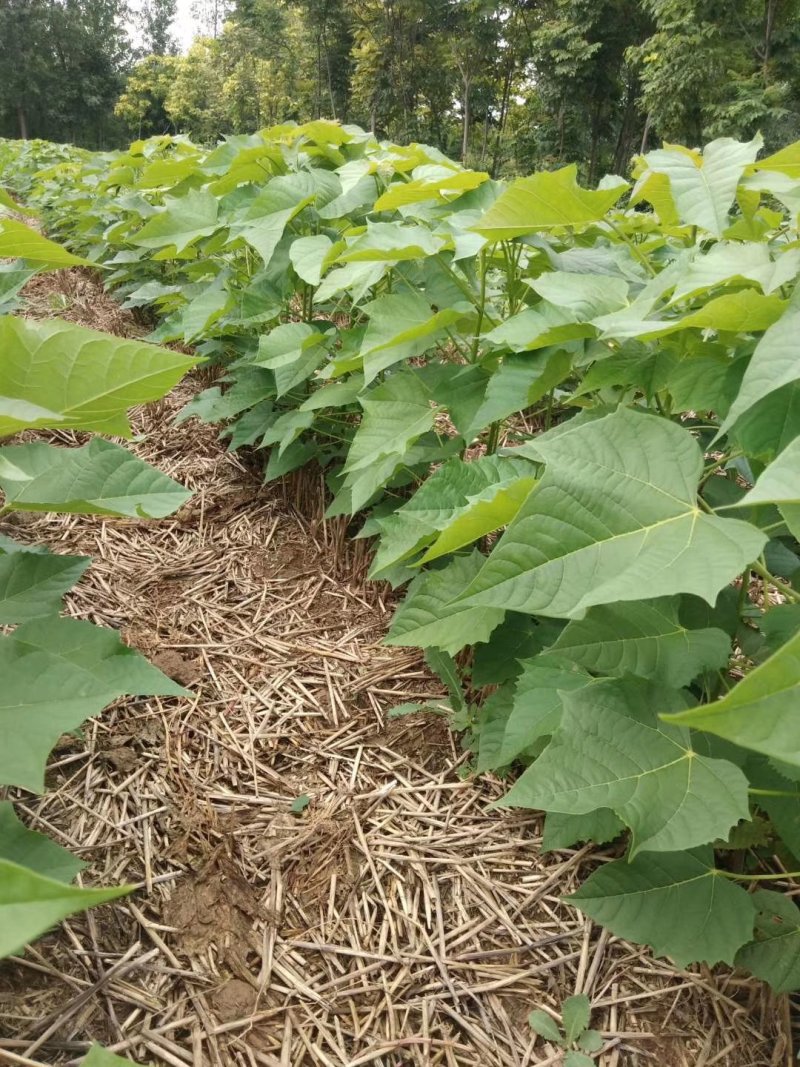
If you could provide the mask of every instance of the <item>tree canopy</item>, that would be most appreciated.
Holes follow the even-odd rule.
[[[37,136],[95,147],[122,143],[128,137],[178,131],[210,144],[225,134],[248,133],[279,122],[326,118],[356,123],[395,141],[422,141],[477,167],[505,175],[577,161],[589,181],[625,170],[633,153],[667,140],[696,145],[721,134],[746,138],[761,130],[769,147],[800,136],[800,0],[589,0],[197,0],[194,6],[198,37],[184,56],[177,56],[174,35],[175,0],[140,0],[130,9],[124,0],[0,0],[0,135]]]

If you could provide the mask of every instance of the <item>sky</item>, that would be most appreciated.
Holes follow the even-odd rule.
[[[175,21],[173,25],[173,31],[182,52],[187,51],[189,46],[196,31],[194,22],[191,11],[192,0],[177,0],[177,12]]]
[[[176,17],[172,28],[181,52],[186,52],[197,32],[196,22],[192,14],[192,7],[194,0],[177,0],[176,11]],[[131,22],[128,26],[134,41],[137,37],[136,26]],[[132,0],[131,6],[135,11],[139,6],[139,0]]]

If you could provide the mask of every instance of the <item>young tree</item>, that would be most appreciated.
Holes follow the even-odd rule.
[[[171,30],[177,14],[177,0],[141,0],[141,5],[136,20],[142,39],[142,50],[145,55],[167,56],[177,54],[177,43]]]

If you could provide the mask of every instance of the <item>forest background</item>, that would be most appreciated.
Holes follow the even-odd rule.
[[[192,8],[198,35],[182,55],[175,36],[176,0],[0,0],[0,136],[43,138],[97,148],[122,147],[130,138],[170,132],[209,143],[226,134],[247,133],[282,121],[329,118],[360,125],[397,142],[422,141],[493,175],[511,175],[577,161],[585,180],[593,183],[605,173],[626,173],[631,155],[666,140],[695,146],[722,135],[747,139],[761,129],[768,149],[800,139],[800,0],[417,0],[199,0]]]

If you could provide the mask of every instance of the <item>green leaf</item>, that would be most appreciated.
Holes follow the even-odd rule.
[[[6,189],[0,186],[0,208],[21,214],[27,212],[32,215],[37,214],[30,208],[25,209],[15,200]]]
[[[573,357],[566,350],[558,350],[529,354],[506,355],[499,367],[489,380],[483,401],[477,409],[464,432],[465,439],[470,440],[489,424],[502,420],[533,405],[571,374]]]
[[[90,563],[89,557],[64,556],[37,550],[27,550],[26,546],[18,545],[9,550],[10,541],[0,542],[0,624],[18,623],[40,616],[58,613],[61,607],[61,598],[79,579]]]
[[[522,670],[514,685],[512,698],[504,714],[496,715],[481,729],[477,770],[482,771],[504,768],[541,738],[554,733],[560,725],[564,699],[569,692],[583,688],[591,683],[592,679],[585,671],[567,659],[550,653],[545,653],[522,663]]]
[[[720,629],[686,629],[678,620],[678,597],[592,607],[583,619],[571,621],[551,648],[596,674],[637,675],[677,688],[686,685],[706,668],[723,668],[730,654],[730,638]]]
[[[703,457],[691,433],[675,423],[625,408],[603,418],[568,425],[553,436],[544,435],[536,440],[536,451],[547,464],[546,473],[461,599],[468,606],[487,605],[560,617],[580,618],[588,607],[600,604],[653,598],[681,592],[695,593],[713,604],[720,589],[731,581],[762,550],[766,536],[750,524],[703,514],[697,506],[697,486],[703,470]]]
[[[458,194],[476,188],[488,179],[489,175],[483,172],[453,170],[449,167],[420,167],[415,172],[415,181],[393,183],[386,192],[375,201],[374,207],[375,211],[383,211],[421,202],[431,199],[440,199],[450,193]]]
[[[477,609],[466,607],[451,606],[454,591],[465,587],[478,571],[484,558],[479,552],[473,551],[472,555],[455,557],[447,566],[437,570],[426,571],[411,583],[406,598],[395,613],[389,633],[385,640],[386,644],[426,648],[433,647],[454,654],[466,645],[486,640],[505,615],[502,609]]]
[[[733,403],[721,428],[718,437],[729,430],[746,413],[757,403],[784,386],[800,379],[800,365],[796,357],[796,340],[800,324],[800,307],[791,307],[779,320],[766,331],[756,347],[745,373],[738,395]]]
[[[585,995],[581,994],[569,997],[562,1003],[562,1021],[567,1042],[572,1044],[589,1027],[591,1012],[590,999]]]
[[[720,285],[736,280],[757,282],[766,294],[773,292],[797,273],[800,257],[797,250],[781,253],[773,261],[768,244],[760,242],[719,241],[704,253],[699,247],[693,251],[691,258],[674,288],[670,302],[672,304],[703,294]]]
[[[506,347],[515,352],[532,351],[595,335],[597,331],[590,323],[579,322],[572,311],[542,302],[534,308],[528,308],[512,316],[484,335],[484,340],[494,345]]]
[[[538,1009],[531,1012],[528,1017],[528,1022],[532,1030],[539,1036],[556,1043],[562,1045],[564,1040],[563,1035],[558,1025],[548,1013]]]
[[[738,506],[747,506],[766,503],[800,503],[800,437],[796,437],[763,472],[753,487],[739,502]]]
[[[567,849],[578,843],[589,841],[601,845],[614,840],[625,830],[624,824],[614,812],[609,809],[599,808],[592,812],[581,815],[574,815],[557,812],[547,812],[542,840],[542,850],[546,852]]]
[[[435,648],[431,648],[426,651],[425,658],[426,664],[437,676],[447,689],[453,711],[460,711],[464,705],[464,701],[458,669],[454,660],[449,654]]]
[[[44,835],[28,829],[18,818],[11,803],[7,801],[0,801],[0,861],[10,862],[29,869],[44,877],[67,883],[71,882],[79,871],[85,868],[86,864]]]
[[[88,1054],[81,1062],[80,1067],[137,1067],[130,1060],[118,1056],[95,1044],[91,1048]]]
[[[619,310],[627,305],[629,285],[626,279],[594,274],[586,274],[563,271],[556,271],[540,275],[534,279],[527,279],[532,289],[552,305],[573,315],[576,321],[588,321],[598,316]]]
[[[196,359],[139,341],[122,339],[57,320],[35,321],[0,315],[0,351],[4,352],[0,372],[0,437],[29,428],[83,429],[121,436],[131,435],[126,409],[160,398],[196,363]]]
[[[478,688],[489,685],[501,684],[518,676],[522,669],[520,661],[531,659],[549,643],[558,632],[551,633],[550,628],[529,616],[514,613],[506,618],[503,623],[494,630],[488,642],[479,644],[474,651],[471,678],[473,687]]]
[[[434,236],[428,228],[420,225],[404,225],[398,222],[390,223],[368,223],[366,233],[349,242],[346,249],[336,258],[338,263],[374,262],[379,263],[383,262],[394,263],[410,260],[415,260],[436,254],[444,246],[444,241]]]
[[[50,240],[20,221],[7,218],[0,218],[0,258],[22,259],[28,262],[38,264],[47,269],[58,269],[74,266],[95,266],[90,261],[74,255],[60,245]]]
[[[344,468],[348,476],[346,484],[353,489],[353,511],[357,510],[365,504],[379,487],[386,483],[401,464],[413,444],[434,425],[435,409],[432,405],[431,393],[420,376],[408,369],[394,375],[359,398],[364,412],[360,425],[353,439]]]
[[[322,272],[326,264],[326,260],[333,247],[333,241],[323,234],[297,238],[289,248],[289,257],[297,275],[308,284],[315,287],[320,284]]]
[[[369,318],[360,353],[364,361],[364,371],[367,384],[383,370],[395,363],[421,355],[447,336],[447,328],[472,311],[471,306],[462,303],[460,307],[446,308],[433,314],[427,301],[416,292],[385,295],[363,306],[362,310]]]
[[[14,311],[23,302],[17,299],[21,291],[26,284],[38,271],[33,268],[20,268],[11,263],[0,263],[0,315]]]
[[[563,1067],[595,1067],[595,1061],[590,1057],[579,1051],[571,1050],[566,1053],[564,1060]]]
[[[792,992],[800,987],[800,911],[790,898],[780,893],[763,890],[757,890],[752,897],[757,909],[754,940],[740,949],[736,957],[736,965],[746,969],[769,984],[776,993]]]
[[[130,887],[122,886],[103,889],[84,889],[42,876],[15,863],[0,858],[0,958],[19,952],[27,944],[64,918],[76,912],[117,898],[130,892]]]
[[[796,381],[779,388],[755,403],[737,420],[730,433],[735,442],[751,457],[772,458],[779,453],[795,438],[800,435],[800,382]]]
[[[686,706],[683,695],[630,677],[624,681],[604,680],[564,695],[560,727],[546,750],[523,774],[502,801],[502,805],[584,814],[600,808],[610,808],[632,829],[631,855],[647,850],[668,852],[696,846],[723,837],[738,820],[749,818],[747,779],[731,762],[701,756],[692,747],[688,730],[673,730],[657,721],[655,709]]]
[[[308,807],[311,802],[311,797],[307,794],[301,794],[293,800],[289,810],[295,814],[301,814]]]
[[[493,240],[503,240],[525,235],[539,230],[565,226],[580,227],[601,220],[628,187],[624,182],[611,188],[593,191],[580,188],[577,183],[577,165],[571,165],[555,171],[543,172],[513,182],[478,221],[473,229]]]
[[[146,222],[144,226],[129,240],[140,247],[158,249],[173,246],[179,254],[199,239],[213,234],[220,226],[218,219],[220,201],[205,189],[191,189],[180,198],[165,197],[164,208]]]
[[[605,1043],[603,1037],[599,1032],[590,1029],[585,1031],[577,1040],[577,1044],[580,1049],[585,1052],[597,1052],[601,1050]]]
[[[754,161],[763,143],[762,136],[758,135],[751,141],[746,143],[727,138],[720,138],[708,144],[702,154],[679,148],[659,149],[646,154],[644,158],[650,170],[669,178],[671,194],[682,221],[699,227],[720,238],[729,224],[728,215],[735,199],[737,187],[746,167]]]
[[[327,351],[324,345],[325,335],[309,323],[286,323],[278,326],[269,333],[260,336],[258,354],[252,361],[252,365],[267,368],[274,372],[278,398],[283,396],[301,382],[306,380],[326,358]]]
[[[82,621],[50,617],[24,623],[11,634],[0,637],[0,675],[4,679],[0,697],[0,782],[36,792],[42,790],[47,756],[61,734],[74,729],[113,700],[124,694],[149,695],[153,694],[184,695],[186,691],[121,642],[118,633]]]
[[[5,494],[5,506],[11,510],[58,511],[71,513],[119,515],[134,518],[160,518],[173,513],[191,497],[191,493],[120,446],[94,437],[89,443],[79,448],[61,448],[40,442],[0,448],[0,484]]]
[[[469,463],[454,457],[433,473],[404,505],[378,521],[381,539],[370,574],[376,578],[388,568],[423,549],[429,550],[426,558],[433,558],[466,545],[508,522],[535,481],[531,476],[536,468],[528,460],[488,455]]]
[[[763,753],[793,765],[800,765],[800,731],[797,724],[800,711],[800,632],[748,674],[721,700],[676,714],[664,715],[665,721],[685,725],[693,729],[704,730],[733,742],[741,747]]]
[[[633,861],[619,860],[603,865],[567,900],[618,936],[649,945],[657,955],[669,955],[681,968],[700,960],[712,965],[718,962],[733,963],[736,953],[752,936],[756,908],[750,895],[714,869],[711,848],[701,848],[687,852],[639,854]]]

